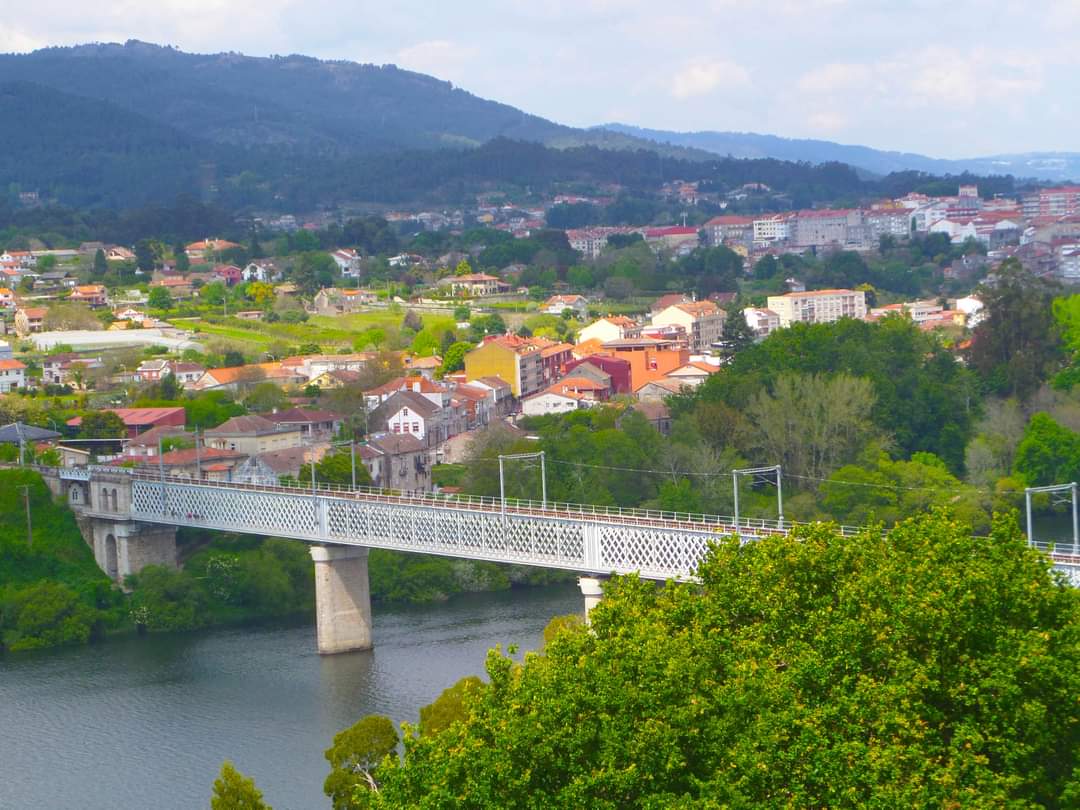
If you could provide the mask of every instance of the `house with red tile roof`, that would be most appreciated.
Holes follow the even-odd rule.
[[[120,408],[102,409],[105,411],[115,413],[124,423],[127,428],[129,438],[133,438],[155,427],[164,426],[183,427],[186,423],[186,415],[183,407],[154,407],[152,408]],[[82,417],[74,417],[65,423],[70,427],[80,427],[82,423]]]

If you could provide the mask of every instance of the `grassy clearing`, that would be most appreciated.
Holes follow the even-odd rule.
[[[253,352],[263,352],[273,343],[282,342],[287,344],[316,343],[326,349],[351,349],[357,337],[371,329],[382,329],[393,344],[406,312],[402,310],[377,310],[338,316],[311,316],[307,322],[295,324],[240,320],[231,318],[222,322],[211,322],[201,319],[186,320],[176,323],[179,328],[196,331],[209,337],[223,339],[236,343],[240,349]],[[454,319],[448,315],[421,313],[424,330],[440,336],[444,331],[455,329]]]

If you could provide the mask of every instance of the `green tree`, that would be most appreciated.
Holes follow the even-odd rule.
[[[465,355],[472,349],[472,345],[466,342],[459,341],[452,344],[444,351],[440,371],[444,375],[448,373],[464,369],[465,363]]]
[[[484,688],[483,681],[475,676],[466,676],[450,687],[444,690],[433,703],[421,708],[419,712],[419,731],[421,735],[432,735],[440,732],[455,722],[462,721],[467,717],[466,703],[469,696]]]
[[[148,294],[147,303],[151,308],[163,310],[168,310],[172,308],[173,304],[172,296],[167,288],[158,286],[151,288]]]
[[[141,239],[135,243],[134,250],[136,261],[136,266],[144,273],[150,273],[154,270],[156,257],[154,251],[151,241],[147,239]]]
[[[127,428],[120,416],[112,411],[93,411],[83,415],[78,436],[85,439],[108,439],[125,437],[127,433]]]
[[[1046,413],[1037,413],[1032,416],[1024,435],[1017,447],[1013,471],[1029,486],[1041,486],[1076,481],[1080,475],[1080,435],[1058,423]]]
[[[268,413],[288,406],[289,399],[280,386],[272,382],[261,382],[254,386],[242,402],[248,410],[258,413]]]
[[[755,340],[754,332],[750,327],[741,308],[733,304],[727,312],[723,327],[723,339],[725,346],[725,353],[733,355],[752,345]]]
[[[324,782],[324,791],[331,799],[335,810],[347,810],[355,806],[354,797],[358,792],[373,790],[378,786],[373,773],[380,762],[394,751],[400,741],[391,719],[381,716],[373,715],[364,718],[351,727],[335,735],[332,746],[324,752],[332,770]]]
[[[667,481],[662,484],[659,491],[657,502],[661,510],[673,512],[700,513],[702,510],[700,498],[694,491],[690,481],[685,478],[674,481]]]
[[[331,286],[337,270],[337,266],[332,258],[326,253],[311,251],[302,254],[297,262],[293,272],[293,280],[304,294],[308,296],[314,295],[318,290]]]
[[[772,254],[766,254],[753,265],[753,277],[760,280],[771,280],[776,276],[784,269]]]
[[[261,792],[257,788],[253,779],[246,777],[227,759],[222,766],[220,774],[213,784],[213,793],[211,799],[211,810],[270,810],[269,806],[264,803]]]
[[[225,301],[229,291],[225,284],[220,281],[215,281],[207,284],[199,289],[199,299],[209,304],[215,306],[221,306]]]
[[[841,372],[870,380],[875,400],[871,416],[879,431],[889,436],[901,453],[931,452],[943,458],[954,471],[962,470],[964,451],[978,413],[977,382],[973,374],[962,366],[934,337],[926,334],[907,318],[888,317],[876,323],[847,319],[825,324],[799,324],[774,332],[762,341],[738,353],[721,373],[713,375],[695,391],[694,402],[722,402],[738,410],[744,410],[763,385],[769,386],[782,374],[790,372],[827,375]]]
[[[104,251],[99,248],[94,255],[92,271],[95,278],[100,279],[108,272],[108,263]]]
[[[317,483],[344,486],[350,486],[352,481],[353,459],[350,448],[337,448],[334,452],[326,454],[315,465],[315,478]],[[357,486],[368,486],[373,483],[368,471],[357,454],[355,468]],[[300,485],[310,484],[311,478],[311,463],[302,465],[297,480]]]
[[[319,247],[318,237],[309,230],[303,229],[292,235],[292,249],[298,252],[309,252],[317,250]]]
[[[190,269],[190,259],[182,242],[175,246],[173,251],[175,264],[175,268],[178,272],[186,274]]]
[[[1058,332],[1052,305],[1056,287],[1024,269],[1016,258],[1009,258],[995,271],[995,284],[981,288],[979,294],[984,304],[986,317],[974,330],[970,352],[971,363],[993,390],[1002,395],[1015,395],[1023,399],[1028,398],[1049,375],[1060,356]]]
[[[996,521],[991,538],[980,538],[942,514],[907,521],[885,536],[874,530],[849,539],[825,525],[745,544],[720,537],[692,583],[668,583],[663,589],[631,577],[610,579],[588,630],[562,630],[544,650],[519,662],[495,649],[486,663],[490,684],[470,698],[465,718],[434,735],[404,735],[405,758],[386,757],[373,775],[379,791],[362,794],[368,807],[762,807],[1072,807],[1080,793],[1080,644],[1080,598],[1054,575],[1045,556],[1026,547],[1013,516]]]
[[[750,447],[759,449],[763,459],[782,464],[785,473],[817,479],[823,478],[842,464],[853,459],[877,435],[870,415],[876,401],[870,381],[844,374],[834,376],[785,374],[778,378],[771,391],[761,390],[749,403],[747,414],[755,429],[748,440]]]
[[[582,265],[574,265],[567,270],[567,282],[573,290],[588,290],[593,288],[596,282],[595,277],[592,271],[589,267]]]
[[[158,386],[160,397],[167,400],[174,400],[180,397],[182,389],[174,373],[169,370],[161,379]]]

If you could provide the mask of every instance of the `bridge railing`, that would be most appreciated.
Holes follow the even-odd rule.
[[[734,530],[737,525],[733,516],[552,501],[481,496],[456,493],[398,490],[366,486],[353,487],[344,485],[316,483],[314,487],[297,483],[268,484],[201,480],[176,476],[162,477],[149,471],[121,468],[135,478],[145,481],[204,486],[270,493],[285,492],[296,495],[320,496],[359,497],[418,506],[480,510],[487,512],[504,510],[509,513],[565,518],[570,517],[628,523],[673,524],[687,528],[699,527],[705,531]],[[738,528],[743,531],[766,533],[786,532],[797,526],[806,524],[797,521],[739,517]],[[839,526],[843,536],[854,536],[865,530],[861,527]],[[109,467],[111,473],[118,469]]]
[[[1057,541],[1041,540],[1029,541],[1028,545],[1032,547],[1037,548],[1056,559],[1063,560],[1070,560],[1076,564],[1080,564],[1080,549],[1073,545],[1071,539],[1067,541]]]

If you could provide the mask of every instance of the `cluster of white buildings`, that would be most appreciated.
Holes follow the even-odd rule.
[[[829,289],[824,290],[795,292],[768,297],[766,308],[747,308],[743,310],[747,325],[761,338],[778,329],[798,323],[829,323],[845,318],[876,320],[891,314],[903,315],[924,329],[934,329],[953,325],[972,329],[984,318],[983,303],[974,295],[950,301],[947,307],[938,300],[919,300],[868,308],[863,290]]]

